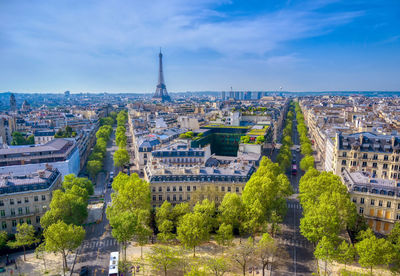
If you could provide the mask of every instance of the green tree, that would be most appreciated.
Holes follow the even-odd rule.
[[[334,256],[336,261],[337,261],[344,264],[346,269],[347,264],[349,264],[353,262],[355,258],[356,254],[355,248],[350,244],[345,241],[342,241],[342,242],[337,249],[337,254]]]
[[[72,224],[79,225],[83,223],[87,216],[87,198],[82,197],[82,195],[77,195],[74,191],[77,187],[74,189],[72,189],[66,192],[59,190],[54,191],[52,199],[50,205],[50,210],[46,212],[40,221],[43,228],[47,228],[52,224],[60,220],[61,220],[68,224]],[[87,191],[82,189],[81,191]]]
[[[233,239],[233,229],[232,225],[228,224],[222,223],[217,231],[216,239],[218,244],[222,246],[229,246],[231,243]]]
[[[394,248],[396,253],[394,257],[392,270],[395,272],[399,273],[400,271],[400,223],[398,222],[396,222],[389,235],[388,236],[388,241],[392,244]]]
[[[366,231],[362,231],[359,236],[362,240],[355,245],[357,252],[359,256],[359,262],[361,266],[370,268],[370,274],[373,275],[373,268],[378,265],[388,265],[391,263],[395,256],[394,248],[390,242],[382,238],[377,238],[374,234],[370,228]]]
[[[240,268],[244,276],[246,275],[246,269],[249,264],[252,260],[254,256],[255,251],[254,242],[252,238],[249,238],[247,241],[240,244],[231,249],[230,253],[229,254],[230,259]]]
[[[174,218],[173,213],[173,209],[172,205],[168,201],[164,201],[161,207],[157,208],[156,213],[156,224],[159,231],[157,235],[158,239],[162,241],[163,242],[167,242],[175,238],[175,235],[173,234],[174,228],[174,224],[173,220]]]
[[[92,182],[88,179],[84,177],[77,177],[73,174],[69,174],[64,177],[64,180],[62,184],[64,191],[67,191],[73,188],[73,186],[77,186],[82,188],[86,190],[89,195],[92,195],[94,192],[94,190]]]
[[[162,272],[165,276],[167,276],[168,271],[174,268],[178,265],[179,262],[178,251],[171,247],[160,245],[157,245],[153,246],[148,254],[146,254],[146,258],[148,262],[154,271],[158,272]]]
[[[7,245],[8,236],[7,232],[3,231],[0,231],[0,249],[1,249]]]
[[[303,145],[302,143],[300,147],[301,153],[301,154],[306,155],[311,155],[313,152],[312,147],[310,143],[303,143]]]
[[[98,173],[102,170],[102,162],[98,160],[92,160],[87,162],[87,169],[91,177],[94,181],[96,181],[96,177]]]
[[[114,154],[114,165],[121,168],[129,163],[130,158],[129,155],[128,151],[125,149],[118,149]]]
[[[63,265],[63,271],[68,270],[67,257],[69,253],[78,248],[84,239],[85,235],[85,230],[80,226],[76,226],[71,224],[67,224],[62,221],[59,221],[49,226],[44,232],[45,244],[46,251],[55,253],[59,253],[62,255]]]
[[[325,264],[324,269],[324,275],[327,275],[327,266],[328,262],[330,262],[335,259],[336,253],[335,245],[333,241],[324,235],[320,241],[319,241],[317,246],[315,249],[314,254],[317,259],[322,260],[323,260]]]
[[[308,155],[301,159],[300,163],[300,167],[303,171],[307,171],[309,169],[314,167],[314,157],[310,155]]]
[[[26,261],[26,256],[25,251],[26,253],[26,247],[30,246],[35,243],[39,241],[38,240],[35,236],[35,231],[33,226],[26,223],[22,223],[24,224],[18,224],[17,227],[17,232],[15,235],[15,241],[9,241],[8,244],[9,247],[12,248],[22,247],[24,252],[24,261]]]
[[[222,223],[224,223],[232,225],[234,229],[239,229],[244,219],[244,208],[243,203],[241,198],[238,194],[234,193],[226,193],[224,197],[222,202],[218,208],[219,214],[219,218]]]
[[[223,257],[214,257],[210,258],[207,258],[204,263],[206,264],[206,266],[211,273],[215,276],[222,276],[230,270],[230,265],[228,261]]]
[[[245,136],[241,136],[240,141],[242,143],[249,143],[250,141],[250,137],[246,135]]]
[[[257,136],[256,141],[257,144],[261,144],[265,142],[265,137],[263,136]]]
[[[267,233],[263,233],[262,237],[258,243],[256,244],[255,251],[255,259],[259,262],[261,263],[262,271],[262,275],[264,276],[265,274],[265,269],[268,269],[268,266],[270,266],[272,271],[272,267],[274,263],[276,263],[277,259],[281,252],[279,249],[278,243]]]
[[[197,202],[195,206],[193,208],[193,213],[197,213],[202,215],[204,220],[205,220],[205,224],[208,229],[208,233],[214,230],[217,226],[216,215],[216,210],[215,203],[214,201],[210,201],[207,199],[202,200],[204,201],[198,202]]]
[[[187,248],[193,248],[193,256],[195,256],[195,252],[196,246],[209,239],[209,229],[206,223],[206,219],[203,214],[197,213],[189,213],[184,215],[178,226],[177,231],[177,239]]]

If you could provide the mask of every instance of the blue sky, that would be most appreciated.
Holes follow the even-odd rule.
[[[243,0],[237,1],[209,0],[189,1],[185,0],[147,1],[123,0],[48,0],[26,1],[0,0],[0,91],[33,92],[62,92],[66,90],[73,92],[154,92],[157,79],[157,56],[160,46],[163,50],[166,85],[169,91],[207,91],[236,90],[276,90],[280,88],[290,91],[363,90],[400,90],[400,2],[396,0],[317,0],[313,1]]]

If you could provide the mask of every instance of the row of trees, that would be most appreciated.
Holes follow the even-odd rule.
[[[362,217],[357,215],[355,204],[351,200],[347,188],[341,181],[339,177],[330,172],[318,172],[315,168],[310,168],[301,179],[299,184],[300,198],[300,202],[303,208],[303,216],[300,222],[300,230],[303,236],[307,238],[315,247],[315,258],[325,261],[325,274],[327,263],[334,260],[338,262],[346,264],[353,263],[358,255],[358,261],[361,266],[370,268],[372,274],[373,267],[380,265],[384,265],[395,264],[394,269],[400,269],[400,224],[396,225],[387,239],[378,239],[371,230],[366,225]],[[357,242],[354,246],[341,238],[347,229],[358,232]]]
[[[101,126],[96,133],[96,143],[91,154],[89,156],[89,160],[87,163],[87,169],[92,180],[96,182],[96,177],[103,168],[103,162],[106,155],[107,142],[108,142],[113,131],[112,126],[115,122],[114,117],[110,116],[101,119]]]
[[[57,138],[69,138],[74,137],[76,136],[76,132],[74,131],[73,130],[70,126],[66,126],[65,130],[61,129],[60,129],[56,132],[54,137]]]
[[[259,168],[247,183],[241,196],[235,193],[227,193],[218,207],[214,201],[206,199],[195,204],[192,209],[188,203],[182,203],[173,207],[169,202],[165,201],[160,208],[156,209],[156,224],[158,231],[158,239],[164,242],[170,242],[176,239],[186,248],[192,249],[195,256],[195,250],[198,245],[209,240],[211,234],[215,234],[216,239],[222,245],[230,242],[233,238],[233,234],[250,234],[253,238],[257,233],[269,231],[273,236],[278,229],[278,224],[286,214],[286,197],[292,194],[292,189],[288,179],[277,165],[264,156]]]
[[[293,119],[294,121],[293,105],[294,104],[290,103],[288,112],[286,115],[285,123],[285,127],[283,130],[282,145],[279,151],[279,153],[277,157],[277,161],[283,170],[286,171],[290,168],[292,157],[291,148],[293,145],[292,137]]]
[[[126,111],[127,110],[122,110],[118,113],[117,118],[116,140],[116,144],[117,144],[119,148],[114,154],[114,163],[115,167],[122,167],[128,164],[130,159],[129,154],[126,148],[127,144],[126,128],[126,124],[128,119],[128,115]]]
[[[247,269],[259,268],[260,267],[262,271],[262,275],[265,275],[265,269],[272,269],[282,258],[287,257],[287,253],[279,247],[277,241],[272,238],[268,233],[264,233],[259,241],[255,242],[252,238],[248,238],[247,240],[236,245],[230,245],[229,250],[219,257],[205,257],[198,259],[191,259],[187,258],[185,250],[163,245],[153,246],[148,254],[146,254],[146,259],[152,269],[165,275],[178,272],[187,276],[192,275],[202,276],[209,275],[221,276],[230,272],[239,272],[246,276]]]
[[[313,152],[310,139],[308,137],[308,130],[306,126],[302,112],[298,102],[295,102],[294,105],[296,114],[297,124],[297,130],[299,135],[301,152],[304,156],[300,162],[300,167],[303,171],[307,171],[309,169],[314,167],[314,163],[315,161],[313,155],[312,157],[312,152]]]
[[[85,231],[82,226],[88,215],[87,210],[88,200],[89,196],[93,194],[93,186],[91,181],[86,178],[76,177],[73,173],[65,176],[62,184],[62,188],[53,192],[53,196],[50,204],[50,208],[41,219],[41,225],[44,230],[44,245],[37,250],[43,249],[48,252],[59,253],[62,255],[63,265],[63,271],[68,270],[67,260],[67,256],[81,244],[85,236]]]

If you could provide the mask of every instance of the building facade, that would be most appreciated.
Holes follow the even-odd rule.
[[[400,136],[379,135],[367,132],[344,135],[345,134],[337,133],[335,139],[335,147],[333,161],[333,170],[335,174],[340,175],[342,171],[346,169],[350,172],[360,171],[370,173],[372,178],[376,178],[396,180],[400,180]]]
[[[40,229],[40,219],[49,208],[53,191],[61,186],[62,177],[60,171],[49,166],[44,170],[42,170],[28,174],[4,174],[0,175],[0,223],[1,231],[5,231],[9,233],[15,233],[17,224],[27,223],[33,225],[36,229]]]
[[[366,218],[369,226],[376,232],[383,234],[389,234],[395,223],[400,221],[400,182],[392,180],[372,178],[370,174],[365,172],[350,172],[346,169],[340,174],[351,195],[352,201],[356,204],[358,213]]]

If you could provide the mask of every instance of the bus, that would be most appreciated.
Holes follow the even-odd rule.
[[[110,255],[109,273],[109,276],[118,276],[118,266],[119,256],[119,252],[111,252]]]
[[[297,167],[294,163],[292,166],[292,175],[296,175],[297,173]]]

